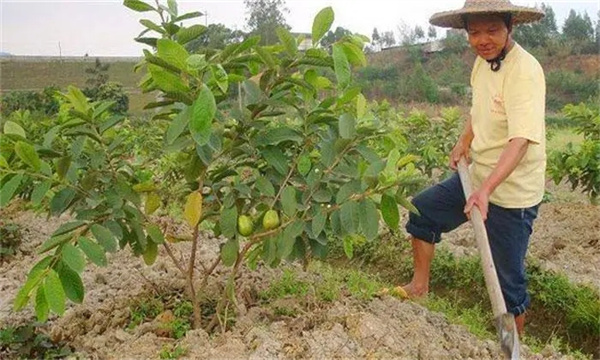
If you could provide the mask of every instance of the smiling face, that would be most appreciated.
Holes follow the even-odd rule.
[[[499,56],[509,40],[510,31],[502,17],[498,15],[478,15],[467,18],[467,30],[469,43],[473,49],[478,55],[487,60],[491,60]]]

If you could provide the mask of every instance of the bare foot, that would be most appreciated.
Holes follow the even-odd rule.
[[[406,293],[407,293],[410,298],[420,298],[426,296],[428,293],[428,286],[424,286],[416,285],[412,282],[408,284],[403,286],[402,287]]]

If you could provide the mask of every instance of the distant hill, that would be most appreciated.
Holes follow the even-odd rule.
[[[5,52],[0,52],[0,57],[12,56],[12,54]]]

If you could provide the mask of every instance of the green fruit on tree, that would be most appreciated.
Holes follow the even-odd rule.
[[[249,236],[253,231],[253,223],[250,217],[245,215],[243,215],[238,218],[238,229],[239,233],[243,236]]]
[[[274,210],[270,210],[265,213],[263,220],[263,226],[266,230],[270,230],[275,228],[279,225],[280,221],[278,213]]]

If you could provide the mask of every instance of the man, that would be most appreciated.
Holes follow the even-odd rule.
[[[459,158],[464,157],[471,161],[470,170],[474,191],[466,203],[458,174],[420,193],[412,200],[421,215],[411,214],[406,228],[411,237],[414,261],[414,274],[411,282],[402,288],[412,297],[424,296],[428,291],[430,265],[434,255],[434,245],[441,240],[441,233],[449,232],[465,222],[472,207],[477,205],[484,218],[494,261],[508,311],[514,314],[518,330],[522,332],[524,324],[524,313],[530,302],[526,289],[524,261],[533,223],[544,192],[546,158],[545,151],[545,81],[543,71],[536,59],[515,43],[511,36],[513,25],[537,21],[545,15],[540,10],[513,5],[507,0],[467,0],[463,8],[459,10],[439,13],[431,17],[430,23],[437,26],[466,29],[471,46],[478,56],[473,67],[471,78],[473,93],[471,114],[457,143],[450,155],[450,167],[456,169]]]

